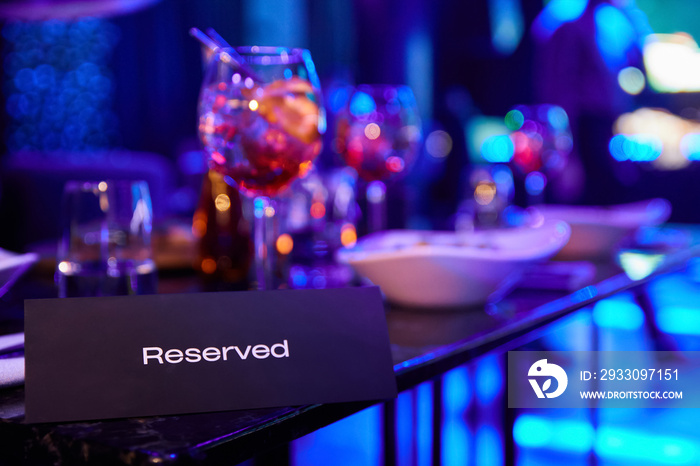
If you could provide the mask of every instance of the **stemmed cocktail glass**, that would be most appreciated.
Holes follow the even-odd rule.
[[[275,215],[275,203],[270,199],[284,190],[295,180],[308,172],[321,149],[321,134],[326,126],[321,104],[320,84],[309,50],[280,47],[252,47],[219,48],[208,61],[199,100],[199,133],[211,168],[223,174],[228,183],[235,185],[242,194],[254,199],[254,226],[256,273],[259,289],[271,288],[270,243],[265,225]]]
[[[357,85],[338,119],[337,130],[340,152],[346,164],[354,168],[366,183],[366,191],[368,210],[367,228],[369,232],[379,231],[386,228],[386,182],[397,179],[406,174],[415,161],[421,141],[421,125],[414,95],[409,87],[400,85],[365,85]]]
[[[513,146],[513,155],[510,164],[516,177],[522,180],[527,205],[535,205],[543,203],[548,182],[562,174],[568,163],[573,144],[568,117],[564,109],[558,106],[549,104],[520,105],[508,112],[505,119],[506,126],[513,131],[510,136]]]

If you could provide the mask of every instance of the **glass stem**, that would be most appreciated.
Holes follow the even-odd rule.
[[[367,225],[368,233],[371,233],[385,230],[387,226],[386,185],[381,181],[372,181],[367,185],[366,193],[368,216]]]
[[[274,210],[268,197],[262,196],[257,196],[254,201],[254,232],[255,262],[257,286],[257,290],[269,290],[273,289],[272,278],[272,270],[270,242],[269,239],[272,232],[268,232],[268,223],[274,215]]]

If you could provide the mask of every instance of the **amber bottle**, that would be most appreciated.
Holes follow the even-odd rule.
[[[204,175],[199,203],[193,217],[192,230],[199,243],[195,268],[204,280],[207,289],[246,289],[248,273],[252,258],[253,249],[250,233],[250,224],[243,218],[241,197],[237,190],[228,184],[220,173],[210,170]]]

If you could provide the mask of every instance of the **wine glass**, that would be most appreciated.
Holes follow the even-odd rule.
[[[368,218],[367,227],[369,232],[380,231],[386,228],[386,181],[397,179],[406,174],[415,161],[421,141],[421,126],[415,98],[410,88],[402,85],[364,84],[356,87],[338,118],[337,129],[337,142],[339,151],[346,164],[354,168],[362,179],[367,182],[366,191],[368,206]]]
[[[530,206],[545,202],[545,195],[548,182],[562,174],[566,166],[572,150],[573,142],[568,117],[564,109],[556,105],[544,104],[537,105],[520,105],[508,112],[505,118],[506,125],[512,132],[510,136],[512,143],[513,153],[510,165],[513,169],[515,176],[521,179],[525,189],[526,204]]]
[[[199,99],[199,133],[211,168],[223,174],[226,181],[237,188],[243,195],[254,199],[254,234],[256,273],[259,289],[272,289],[270,256],[272,237],[266,225],[275,216],[275,203],[270,199],[287,188],[294,180],[305,175],[321,150],[321,134],[325,129],[325,119],[321,103],[320,83],[309,50],[295,48],[251,46],[220,49],[214,54],[207,65]]]

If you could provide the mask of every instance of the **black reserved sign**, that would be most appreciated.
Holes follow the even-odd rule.
[[[302,291],[240,292],[35,300],[25,301],[26,421],[30,423],[133,417],[325,403],[390,399],[396,396],[396,385],[382,301],[378,287]]]

